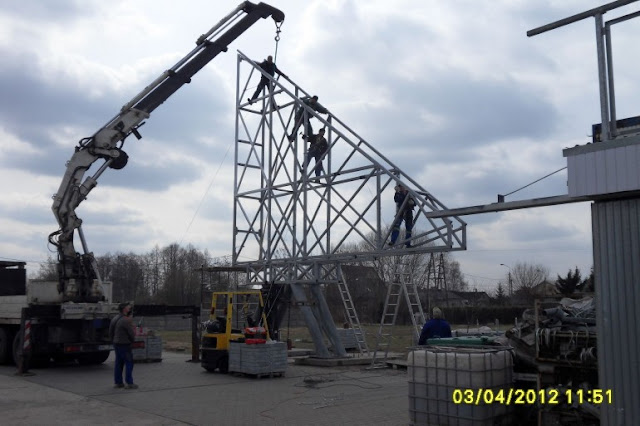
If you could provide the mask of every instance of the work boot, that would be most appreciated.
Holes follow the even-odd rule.
[[[138,389],[138,385],[133,383],[132,384],[128,384],[123,387],[126,389]]]
[[[394,245],[397,240],[399,236],[399,231],[397,230],[393,230],[391,234],[390,243],[390,245]]]

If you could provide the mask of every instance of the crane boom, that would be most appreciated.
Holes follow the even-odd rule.
[[[60,228],[49,235],[49,241],[57,247],[59,284],[58,288],[65,300],[90,302],[102,300],[101,279],[93,253],[89,251],[82,229],[82,220],[76,216],[76,209],[97,184],[98,179],[107,168],[120,169],[126,165],[128,157],[122,147],[126,138],[132,134],[140,140],[139,128],[152,112],[184,85],[190,82],[191,78],[220,53],[227,50],[228,45],[259,20],[271,17],[279,26],[284,21],[284,13],[268,4],[245,1],[198,39],[195,48],[173,66],[162,74],[121,108],[120,112],[94,134],[80,141],[67,165],[62,181],[53,201],[52,210]],[[77,229],[83,248],[83,254],[75,252],[74,237]],[[105,160],[93,175],[84,177],[89,168],[98,160]]]

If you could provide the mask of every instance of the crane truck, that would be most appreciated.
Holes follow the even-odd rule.
[[[108,169],[122,169],[127,164],[128,156],[123,149],[124,142],[131,135],[141,139],[140,128],[151,113],[185,84],[217,55],[227,50],[228,45],[259,20],[271,17],[279,29],[284,20],[284,13],[268,4],[245,1],[196,40],[196,47],[124,105],[119,112],[94,134],[80,140],[66,166],[66,170],[58,190],[53,199],[52,210],[60,228],[49,235],[49,242],[57,248],[57,281],[39,282],[26,279],[25,262],[5,262],[0,265],[0,364],[18,359],[23,348],[30,348],[32,359],[46,362],[51,358],[74,358],[82,363],[91,364],[102,363],[108,358],[111,347],[108,338],[109,321],[116,313],[118,306],[111,301],[111,283],[102,281],[93,252],[89,250],[82,227],[82,220],[76,215],[76,209],[97,184],[100,176]],[[77,234],[84,252],[77,252],[74,243]],[[94,173],[84,177],[97,161],[101,161]]]

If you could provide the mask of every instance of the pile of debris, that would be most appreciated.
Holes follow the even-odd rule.
[[[595,305],[592,297],[586,297],[579,300],[564,298],[550,307],[545,307],[543,302],[537,302],[536,308],[525,310],[523,314],[523,322],[508,330],[505,334],[523,362],[533,367],[537,367],[542,362],[577,364],[583,366],[590,365],[595,367],[597,363],[596,342],[596,328]]]
[[[523,381],[530,380],[539,390],[543,389],[552,390],[561,396],[557,405],[547,405],[540,407],[540,416],[545,419],[544,424],[579,424],[598,424],[599,409],[584,401],[565,397],[570,393],[580,391],[586,393],[589,389],[598,389],[597,360],[597,341],[595,303],[592,297],[585,297],[579,300],[566,298],[549,302],[537,299],[534,309],[524,310],[522,317],[523,321],[505,333],[506,343],[513,347],[515,351],[514,371],[517,378],[521,377]]]

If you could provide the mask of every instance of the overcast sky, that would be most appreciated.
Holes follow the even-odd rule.
[[[590,18],[529,39],[526,31],[605,3],[591,0],[307,1],[269,1],[286,14],[276,59],[278,66],[306,90],[320,95],[322,103],[449,208],[486,204],[567,165],[561,150],[590,142],[591,125],[600,121],[594,18]],[[77,142],[102,127],[132,97],[194,47],[195,40],[237,6],[239,0],[187,1],[0,0],[0,226],[0,260],[27,260],[32,271],[51,254],[46,237],[57,228],[50,204]],[[143,140],[126,140],[129,164],[123,171],[108,170],[78,212],[91,250],[98,255],[116,251],[141,253],[173,243],[191,244],[216,256],[230,255],[232,237],[234,102],[237,49],[258,60],[274,53],[275,24],[264,19],[250,29],[155,112],[142,129]],[[576,204],[463,217],[468,224],[468,250],[454,254],[472,288],[491,291],[509,270],[501,265],[525,262],[547,266],[553,279],[577,266],[586,274],[592,266],[590,203]],[[614,26],[613,48],[618,118],[637,116],[638,20]],[[567,194],[565,170],[506,198],[510,201]],[[637,3],[605,14],[605,21],[638,10]]]

